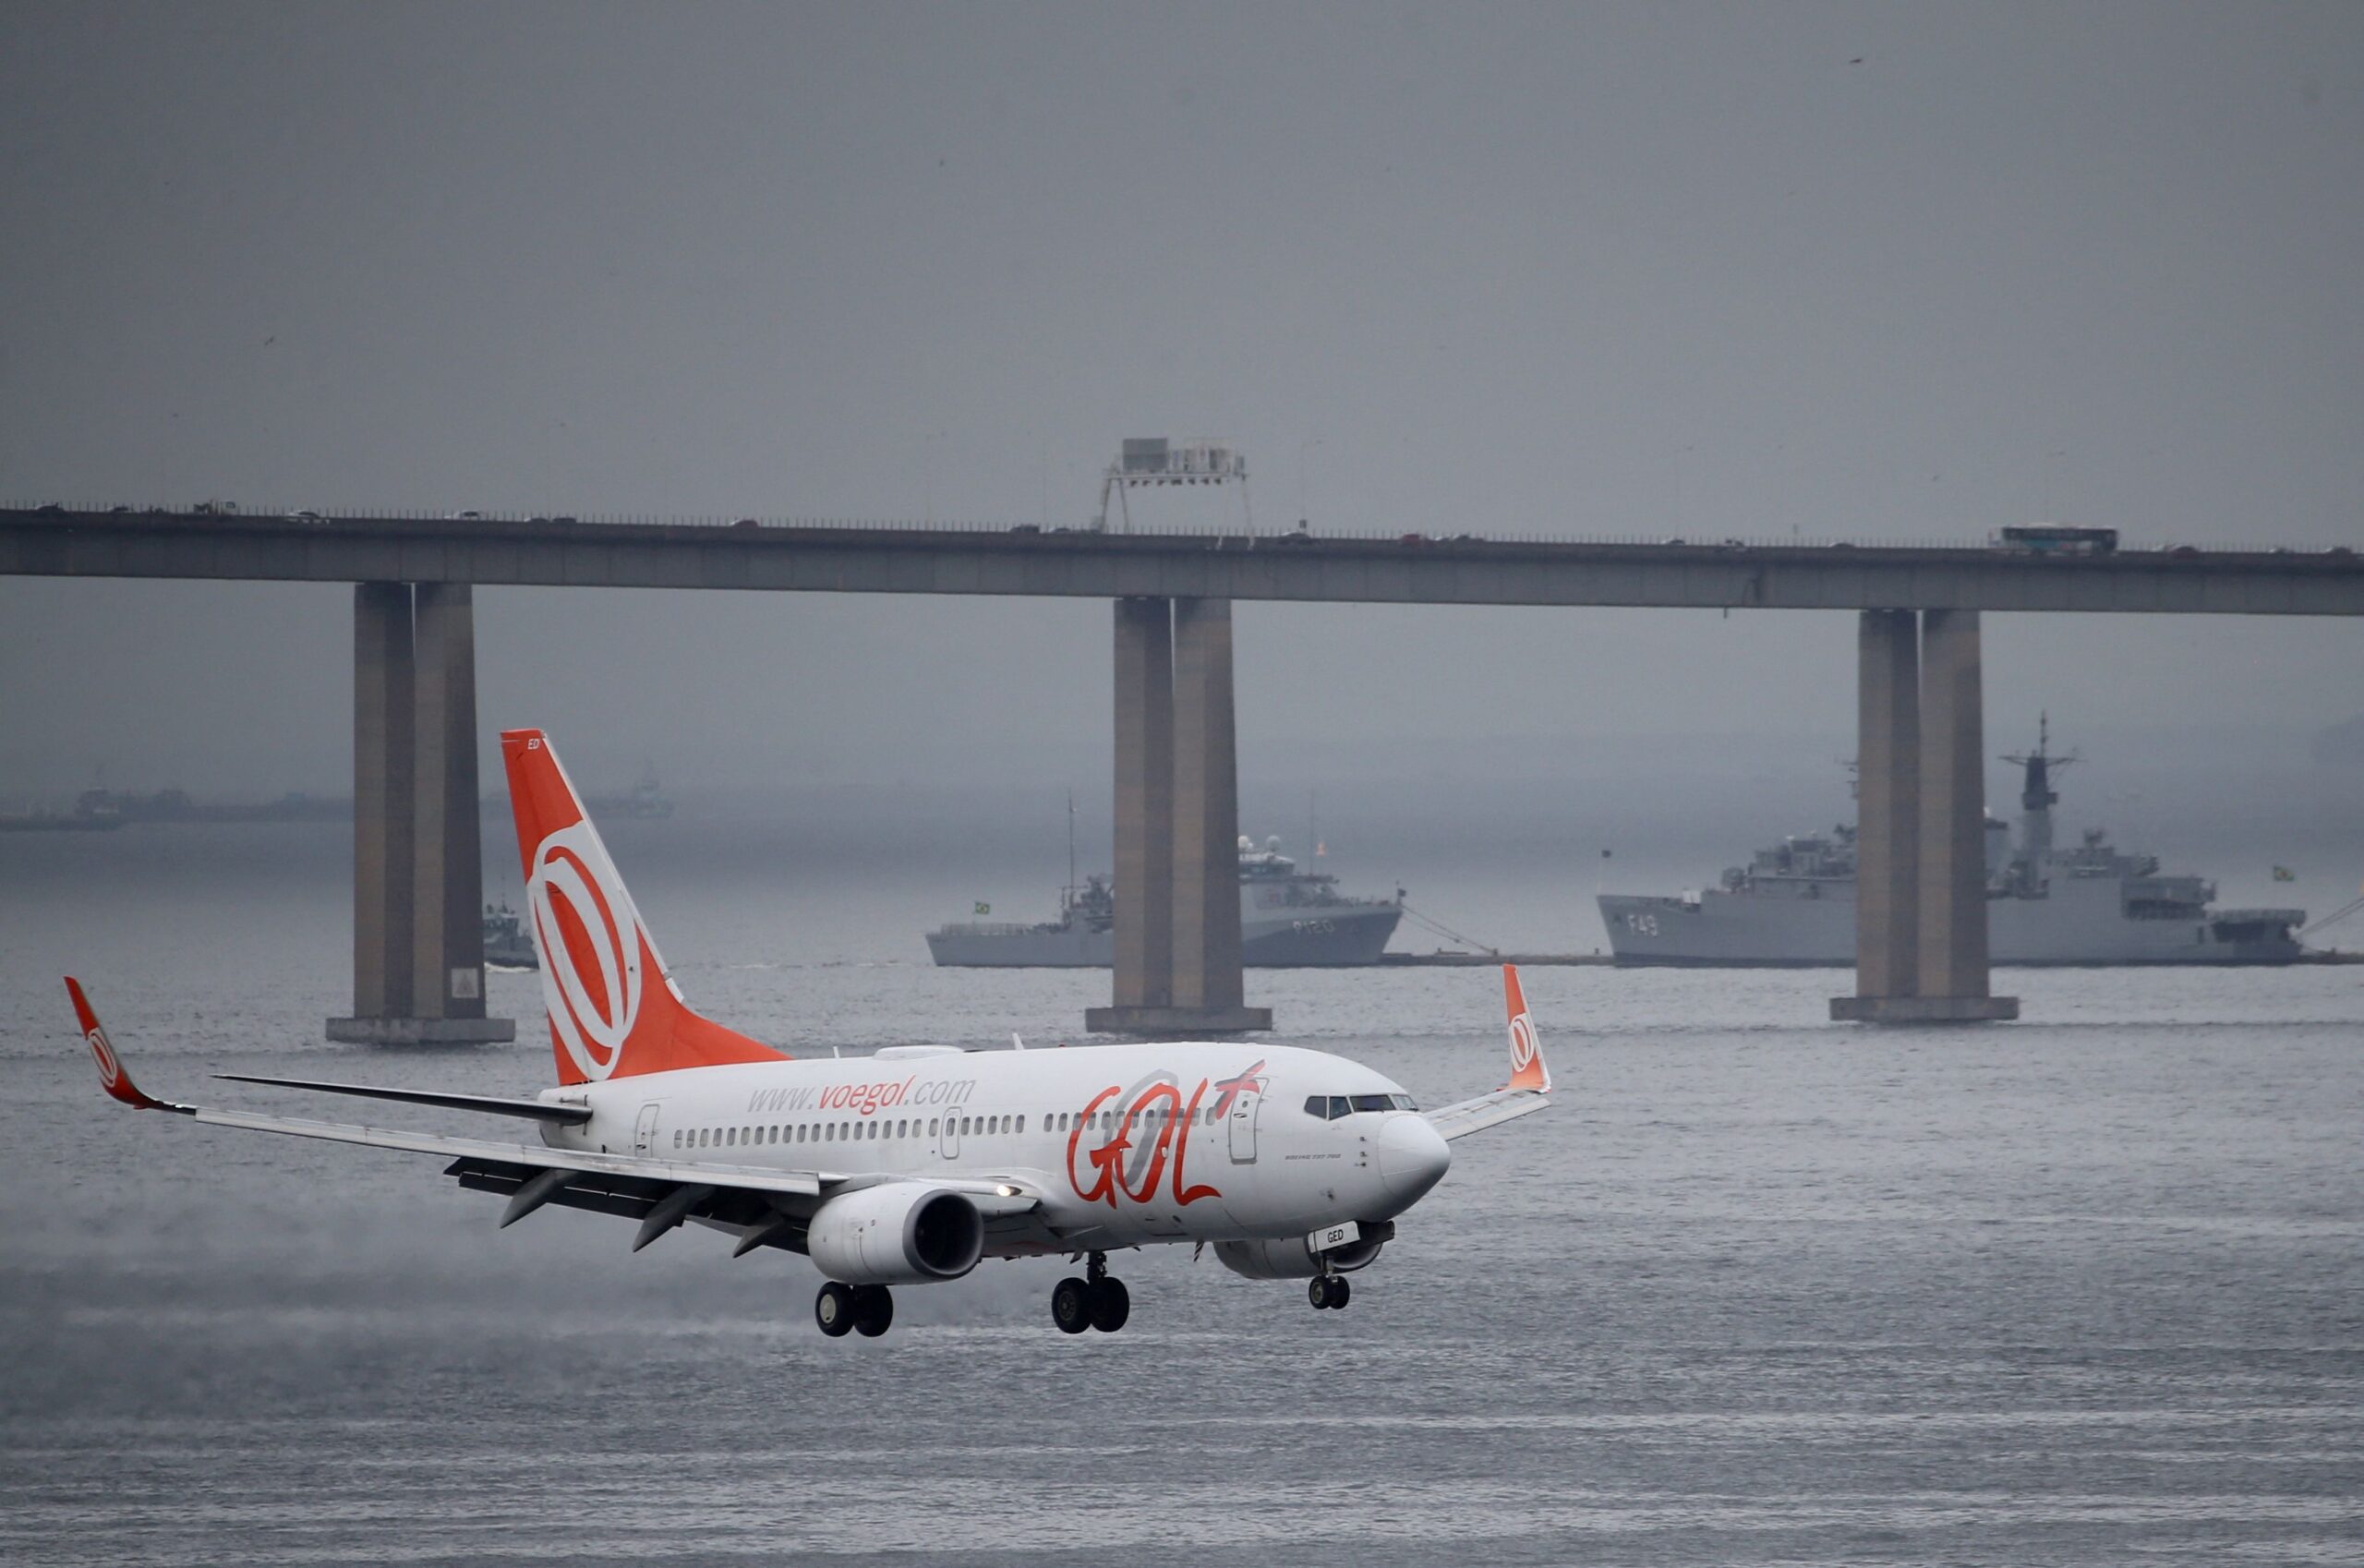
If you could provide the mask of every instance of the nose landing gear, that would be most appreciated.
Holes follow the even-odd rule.
[[[1106,1274],[1105,1254],[1094,1251],[1089,1255],[1085,1278],[1063,1278],[1053,1292],[1054,1322],[1064,1333],[1076,1335],[1092,1328],[1110,1334],[1122,1329],[1129,1317],[1129,1292],[1121,1281]]]
[[[1309,1282],[1308,1296],[1309,1303],[1316,1309],[1343,1309],[1347,1306],[1351,1293],[1349,1282],[1342,1275],[1325,1274],[1315,1277]]]
[[[865,1337],[877,1337],[886,1333],[893,1321],[894,1305],[891,1291],[884,1285],[852,1286],[831,1281],[821,1287],[814,1303],[815,1321],[822,1333],[828,1337],[841,1337],[850,1332],[858,1332]]]

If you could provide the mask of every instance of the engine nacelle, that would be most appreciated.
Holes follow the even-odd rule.
[[[827,1200],[813,1215],[806,1240],[810,1258],[829,1278],[850,1285],[919,1284],[959,1278],[971,1271],[983,1256],[984,1221],[975,1204],[960,1193],[905,1181],[863,1188]]]
[[[1245,1277],[1262,1280],[1309,1278],[1322,1272],[1306,1236],[1279,1239],[1218,1242],[1213,1248],[1220,1261],[1231,1271]],[[1362,1227],[1363,1235],[1355,1242],[1324,1254],[1334,1272],[1350,1272],[1368,1266],[1377,1259],[1386,1241],[1393,1236],[1393,1224],[1372,1224]]]

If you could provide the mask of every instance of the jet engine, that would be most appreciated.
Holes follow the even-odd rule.
[[[1310,1277],[1322,1272],[1306,1236],[1295,1236],[1279,1239],[1216,1242],[1214,1250],[1220,1261],[1229,1270],[1247,1278],[1265,1280]],[[1364,1224],[1358,1240],[1324,1254],[1334,1272],[1350,1272],[1366,1267],[1376,1260],[1386,1241],[1394,1236],[1393,1224]]]
[[[806,1246],[813,1261],[831,1279],[851,1285],[921,1284],[958,1278],[969,1272],[981,1259],[984,1236],[983,1218],[976,1205],[962,1194],[911,1182],[894,1182],[860,1189],[829,1199],[812,1215]]]

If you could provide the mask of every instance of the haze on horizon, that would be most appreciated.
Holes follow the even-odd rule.
[[[0,184],[19,240],[0,261],[0,495],[84,501],[1080,521],[1124,436],[1217,434],[1248,454],[1258,522],[1350,530],[1973,540],[2033,517],[2117,526],[2131,543],[2363,544],[2364,12],[2354,6],[1409,6],[352,7],[31,5],[0,17]],[[483,725],[542,724],[605,786],[656,758],[672,790],[1076,788],[1105,810],[1109,609],[1075,601],[483,590],[477,618]],[[1818,790],[1853,728],[1851,617],[1246,605],[1237,611],[1242,775],[1277,802],[1382,778],[1474,816],[1575,778],[1644,811],[1679,766]],[[338,588],[13,580],[0,581],[0,802],[107,783],[250,795],[349,787],[349,597]],[[2205,763],[2189,807],[2269,808],[2315,732],[2364,708],[2364,632],[2331,622],[1992,616],[1986,641],[1989,750],[2017,747],[2041,707],[2081,742]],[[2313,818],[2352,817],[2362,772],[2310,784]]]

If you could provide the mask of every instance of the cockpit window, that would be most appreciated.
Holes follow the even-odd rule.
[[[1304,1104],[1305,1113],[1318,1119],[1337,1119],[1357,1113],[1384,1112],[1393,1110],[1417,1111],[1417,1105],[1409,1095],[1401,1093],[1309,1096]]]

